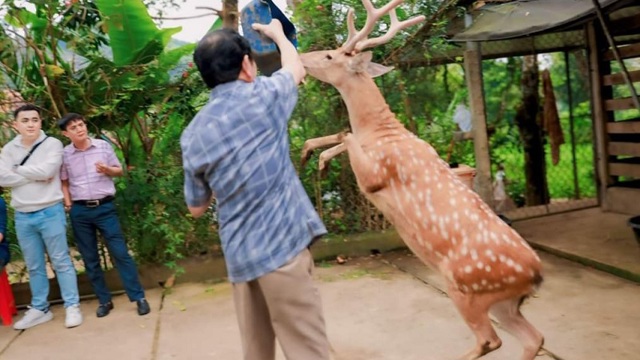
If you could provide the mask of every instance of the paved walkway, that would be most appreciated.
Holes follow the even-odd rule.
[[[319,263],[316,275],[323,299],[328,330],[335,360],[432,360],[452,359],[466,351],[473,343],[472,335],[456,312],[450,300],[442,293],[442,279],[405,251],[395,251],[379,257],[350,259],[345,265]],[[0,327],[0,360],[86,360],[162,360],[241,359],[239,338],[229,284],[179,283],[170,290],[155,289],[147,292],[153,313],[141,318],[123,295],[115,297],[115,309],[109,316],[99,319],[94,316],[96,300],[82,301],[82,308],[86,316],[84,325],[73,329],[64,329],[64,310],[60,305],[52,307],[55,317],[53,321],[25,331],[16,331],[9,327]],[[640,352],[640,314],[637,310],[640,288],[637,284],[551,255],[542,254],[545,270],[545,281],[539,295],[526,303],[522,311],[546,336],[545,348],[551,353],[538,358],[572,360],[599,359],[635,360]],[[511,337],[499,330],[504,343],[502,348],[483,358],[489,360],[517,360],[521,350],[519,344]]]

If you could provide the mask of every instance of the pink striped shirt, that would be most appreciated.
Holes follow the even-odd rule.
[[[116,190],[113,179],[109,176],[97,172],[95,164],[101,161],[108,166],[121,166],[120,162],[117,157],[112,147],[108,142],[98,139],[91,139],[91,145],[85,150],[79,150],[72,144],[67,145],[64,149],[63,154],[63,163],[61,169],[61,180],[69,180],[69,190],[72,201],[101,199],[110,195],[115,195]]]

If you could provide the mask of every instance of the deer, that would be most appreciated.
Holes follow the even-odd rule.
[[[354,24],[354,9],[347,12],[348,38],[338,49],[315,51],[301,54],[301,60],[309,76],[333,86],[339,91],[348,111],[350,131],[308,140],[304,144],[302,151],[303,166],[317,148],[333,146],[319,155],[319,169],[324,170],[329,159],[346,152],[359,189],[393,226],[408,248],[424,263],[439,272],[445,279],[447,294],[475,336],[476,344],[459,359],[477,359],[499,348],[503,343],[494,329],[489,313],[495,318],[502,328],[517,338],[523,346],[522,360],[534,359],[544,343],[543,335],[522,315],[520,308],[524,300],[535,293],[543,281],[540,258],[524,239],[493,212],[480,196],[460,180],[433,147],[406,129],[391,111],[373,79],[393,69],[372,62],[372,52],[363,50],[388,42],[399,31],[422,22],[426,17],[419,16],[403,21],[398,20],[395,10],[403,0],[394,0],[377,9],[369,0],[362,0],[368,16],[365,24],[358,32]],[[375,38],[368,38],[378,20],[388,13],[390,24],[385,34]]]

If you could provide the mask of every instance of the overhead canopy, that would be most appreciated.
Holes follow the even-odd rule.
[[[481,43],[482,58],[486,59],[562,51],[570,51],[587,47],[583,24],[594,19],[596,15],[593,0],[530,0],[498,1],[484,0],[485,5],[470,12],[474,22],[465,28],[464,17],[452,15],[447,26],[446,36],[452,46],[444,47],[432,47],[430,43],[431,34],[430,29],[426,27],[419,30],[401,47],[392,52],[387,60],[389,64],[406,67],[427,66],[461,61],[465,48],[461,42],[476,41]],[[624,43],[629,41],[627,34],[629,30],[638,28],[637,20],[640,13],[639,0],[599,0],[600,5],[611,21],[617,20],[611,30],[617,41]],[[458,5],[470,5],[473,1],[460,0]],[[620,19],[629,19],[626,24],[619,23]],[[635,31],[634,38],[640,37]]]
[[[573,23],[593,14],[595,10],[593,0],[537,0],[533,1],[518,0],[507,3],[493,4],[487,4],[472,13],[473,19],[472,25],[460,33],[456,34],[451,41],[478,41],[501,40],[524,36],[528,36],[548,30],[552,28],[556,29]],[[599,0],[601,7],[605,8],[619,0]]]

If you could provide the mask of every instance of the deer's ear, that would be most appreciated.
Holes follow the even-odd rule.
[[[374,63],[369,63],[367,69],[367,73],[373,78],[383,75],[387,73],[392,70],[393,70],[393,67],[388,67],[380,64]]]
[[[392,67],[388,67],[375,63],[371,62],[372,58],[372,51],[365,51],[367,52],[358,53],[349,61],[348,66],[349,71],[353,73],[360,73],[365,72],[373,78],[374,77],[380,76],[392,70]]]

